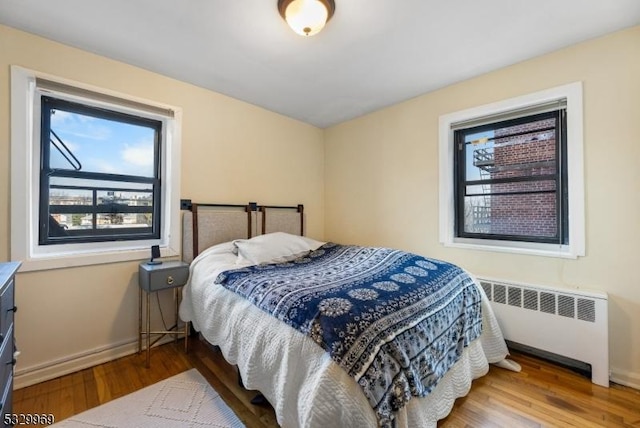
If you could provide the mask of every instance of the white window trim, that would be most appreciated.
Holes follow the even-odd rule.
[[[146,259],[150,256],[150,245],[160,245],[162,257],[179,255],[181,246],[180,211],[180,183],[181,109],[171,106],[104,89],[16,66],[11,66],[11,259],[22,261],[21,272]],[[173,118],[163,118],[164,138],[161,157],[162,200],[161,239],[67,244],[42,246],[38,244],[39,152],[40,148],[39,129],[39,115],[35,100],[37,95],[36,79],[42,79],[126,100],[173,111]]]
[[[442,244],[449,247],[566,258],[575,258],[585,255],[584,157],[583,152],[583,112],[582,81],[569,84],[514,98],[440,116],[439,124],[439,237]],[[569,222],[569,245],[564,245],[462,238],[455,237],[455,222],[454,133],[451,127],[457,123],[525,108],[562,99],[567,99],[567,163]]]

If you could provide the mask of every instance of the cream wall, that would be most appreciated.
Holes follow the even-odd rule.
[[[328,129],[325,135],[325,238],[333,241],[392,246],[455,262],[476,274],[509,280],[566,287],[604,290],[609,293],[610,366],[615,380],[640,388],[640,282],[638,271],[640,230],[640,26],[580,44],[445,88]],[[441,115],[542,90],[576,81],[583,81],[587,256],[572,260],[446,248],[438,242],[438,120]]]
[[[307,235],[320,238],[324,236],[324,151],[322,130],[225,96],[0,25],[0,261],[10,260],[10,138],[9,87],[10,65],[16,65],[119,92],[179,107],[183,110],[181,197],[203,202],[245,203],[251,201],[279,205],[304,203],[307,216]],[[16,341],[21,352],[16,370],[17,386],[100,360],[131,352],[137,339],[137,261],[18,274],[16,289]],[[170,309],[170,294],[162,297]]]
[[[242,203],[252,200],[276,204],[305,203],[308,236],[344,242],[393,246],[457,262],[476,274],[534,283],[605,290],[610,294],[611,364],[615,379],[640,387],[640,283],[633,268],[639,252],[634,248],[640,236],[640,163],[640,102],[640,27],[597,39],[436,91],[324,131],[213,92],[5,27],[0,25],[0,260],[10,259],[10,214],[9,66],[13,64],[183,108],[181,198]],[[438,241],[438,116],[575,81],[584,81],[587,256],[574,261],[443,248]],[[21,352],[16,372],[29,380],[132,351],[137,329],[137,262],[17,274],[16,339]]]

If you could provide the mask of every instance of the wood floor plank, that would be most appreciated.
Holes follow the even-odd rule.
[[[100,402],[97,385],[92,369],[86,369],[82,371],[86,403],[85,409],[92,408],[98,406]],[[84,411],[81,407],[77,407],[79,408],[75,409],[77,414]]]
[[[520,374],[491,366],[488,375],[474,381],[468,395],[457,400],[450,415],[438,423],[439,428],[560,427],[640,427],[640,391],[614,384],[607,388],[595,385],[586,377],[548,362],[524,354],[514,353],[512,358],[523,366]],[[14,391],[14,413],[53,413],[58,421],[195,367],[218,392],[248,428],[274,428],[278,426],[273,409],[268,405],[254,405],[250,402],[256,393],[238,386],[236,368],[225,361],[220,352],[213,350],[197,340],[192,340],[189,354],[184,353],[181,341],[152,348],[150,368],[145,367],[146,353],[136,354],[56,379]]]
[[[111,392],[109,385],[109,379],[110,375],[109,371],[102,365],[94,367],[93,371],[98,399],[99,403],[102,404],[111,400],[112,399]]]
[[[78,413],[78,409],[84,409],[88,408],[87,396],[85,386],[84,380],[84,376],[82,371],[71,374],[73,380],[72,387],[70,403],[71,402],[72,409],[69,413],[65,413],[61,408],[59,418],[64,419]]]
[[[74,375],[60,377],[59,389],[50,392],[50,405],[59,409],[60,414],[60,418],[68,417],[74,414],[73,398],[74,384]]]

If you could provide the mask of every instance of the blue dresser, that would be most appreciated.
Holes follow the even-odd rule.
[[[12,414],[13,373],[15,364],[14,353],[15,349],[14,338],[14,314],[17,309],[14,302],[14,282],[15,274],[20,266],[20,262],[10,262],[6,263],[0,263],[0,392],[1,396],[0,401],[0,407],[2,414],[2,424],[7,427],[6,422],[5,414]]]

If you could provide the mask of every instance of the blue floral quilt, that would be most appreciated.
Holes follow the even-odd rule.
[[[467,345],[481,334],[481,296],[472,279],[460,268],[452,264],[393,249],[342,245],[328,243],[317,250],[288,263],[259,265],[224,272],[219,275],[216,282],[248,299],[257,306],[310,337],[330,354],[333,360],[351,375],[360,386],[377,415],[380,426],[391,426],[397,410],[401,408],[414,396],[425,396],[434,388],[440,379],[459,358]]]

